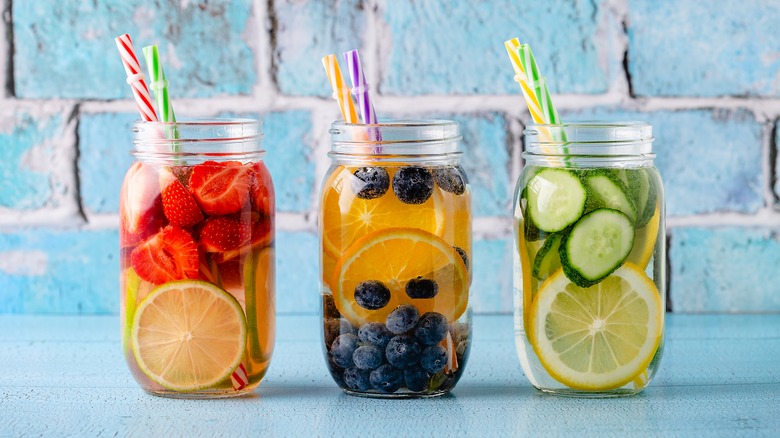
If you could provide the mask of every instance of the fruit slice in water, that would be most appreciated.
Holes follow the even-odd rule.
[[[357,179],[349,168],[341,168],[336,170],[325,184],[325,189],[322,200],[324,213],[322,219],[323,249],[335,258],[340,257],[345,249],[349,247],[358,238],[379,230],[394,227],[414,227],[441,236],[444,230],[445,219],[440,190],[434,190],[432,196],[422,204],[407,204],[400,202],[390,189],[381,197],[370,199],[362,199],[353,194],[351,187],[353,179]],[[390,177],[394,175],[394,169],[389,169]]]
[[[189,182],[189,187],[198,203],[204,212],[210,215],[226,215],[239,211],[246,202],[250,196],[250,188],[252,181],[252,176],[250,168],[236,161],[220,162],[208,161],[194,167]]]
[[[634,241],[632,249],[625,261],[633,263],[643,269],[647,267],[653,255],[658,235],[660,220],[660,205],[656,204],[655,212],[649,221],[644,227],[636,229]]]
[[[439,312],[452,321],[460,317],[466,309],[468,301],[468,274],[463,260],[455,249],[440,237],[427,232],[411,228],[391,228],[365,236],[354,243],[339,261],[336,268],[337,276],[333,283],[336,287],[333,293],[336,306],[341,314],[354,324],[359,325],[368,322],[384,322],[388,314],[401,304],[415,305],[421,315],[427,312]],[[390,298],[382,308],[372,310],[362,307],[355,301],[355,288],[365,281],[379,281],[390,290]],[[407,282],[418,277],[435,281],[438,291],[433,298],[410,298],[406,291]]]
[[[270,360],[275,332],[275,278],[274,247],[266,247],[251,252],[245,261],[243,271],[246,301],[246,308],[248,332],[248,349],[252,371]]]
[[[175,226],[169,225],[133,250],[131,254],[131,260],[132,266],[136,272],[142,279],[157,285],[175,280],[197,278],[199,261],[197,245],[187,230]]]
[[[567,170],[555,168],[545,168],[537,173],[528,183],[526,190],[528,205],[528,215],[531,222],[540,230],[547,232],[556,232],[564,229],[576,221],[584,211],[586,199],[586,191],[577,175]]]
[[[528,338],[541,363],[552,377],[571,388],[596,391],[618,388],[631,381],[644,371],[656,353],[663,327],[663,312],[659,293],[652,281],[637,266],[627,263],[596,286],[583,288],[571,283],[560,270],[543,283],[533,303],[528,323]]]
[[[199,281],[184,280],[167,283],[155,289],[137,307],[130,336],[133,353],[140,369],[152,380],[168,389],[185,392],[209,388],[230,376],[240,363],[245,349],[247,332],[244,314],[239,303],[228,293],[214,285]]]

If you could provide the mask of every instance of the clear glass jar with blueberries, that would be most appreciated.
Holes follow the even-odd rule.
[[[322,186],[319,218],[324,352],[328,368],[335,382],[348,394],[376,397],[427,397],[445,394],[454,387],[462,374],[468,357],[471,335],[471,313],[469,303],[471,275],[471,191],[467,176],[460,164],[462,152],[459,127],[456,122],[437,120],[404,120],[368,125],[334,122],[330,131],[332,164]]]

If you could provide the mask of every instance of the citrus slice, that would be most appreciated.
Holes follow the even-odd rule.
[[[185,392],[208,388],[229,377],[241,361],[246,343],[246,324],[240,304],[227,292],[209,283],[190,280],[168,282],[154,289],[138,306],[135,313],[131,335],[131,346],[139,368],[152,380],[168,389]]]
[[[357,198],[352,189],[352,182],[357,178],[352,173],[354,169],[342,167],[335,170],[325,183],[322,201],[322,229],[323,249],[336,259],[357,239],[378,230],[395,227],[414,227],[441,236],[443,232],[445,220],[440,190],[434,190],[430,198],[422,204],[407,204],[400,201],[394,194],[391,187],[383,196],[372,199]],[[387,168],[391,181],[395,172],[395,168]]]
[[[244,282],[246,289],[246,308],[248,332],[248,349],[252,370],[257,369],[267,364],[271,356],[275,331],[275,261],[274,248],[270,246],[262,249],[253,251],[244,266]]]
[[[632,249],[627,258],[626,261],[633,263],[643,269],[647,267],[653,255],[658,235],[660,220],[660,203],[656,203],[654,214],[645,226],[636,230],[634,242]]]
[[[401,304],[415,305],[421,314],[434,311],[442,314],[450,321],[456,320],[465,312],[468,301],[468,274],[463,260],[455,249],[440,237],[427,232],[411,228],[391,228],[365,236],[354,243],[337,263],[333,294],[336,306],[341,314],[354,324],[359,325],[368,322],[384,322],[388,314]],[[383,283],[390,292],[388,302],[379,309],[368,309],[360,306],[355,299],[355,288],[365,281],[378,281]],[[405,292],[408,281],[419,278],[435,281],[438,291],[432,298],[412,298]]]
[[[580,287],[569,281],[561,269],[543,283],[533,302],[529,320],[529,339],[542,365],[553,378],[574,389],[591,390],[606,390],[620,387],[636,378],[645,370],[655,354],[661,336],[663,323],[663,310],[659,293],[652,281],[635,265],[628,262],[598,284],[587,288]]]

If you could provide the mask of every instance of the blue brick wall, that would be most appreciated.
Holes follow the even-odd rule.
[[[130,124],[139,118],[112,38],[130,32],[138,51],[147,44],[158,43],[178,118],[237,115],[264,121],[266,158],[277,192],[277,310],[282,313],[314,313],[319,309],[317,222],[319,180],[327,167],[328,126],[338,115],[321,63],[322,55],[360,48],[379,117],[450,118],[462,124],[465,166],[473,186],[475,226],[472,301],[475,312],[511,312],[511,199],[521,163],[522,125],[530,121],[502,43],[513,36],[531,44],[564,120],[601,118],[646,120],[654,124],[656,161],[664,179],[667,196],[671,308],[678,312],[780,312],[775,274],[780,264],[780,149],[780,36],[774,31],[780,19],[780,4],[766,1],[576,0],[471,2],[392,0],[317,0],[145,2],[141,0],[82,2],[6,0],[11,12],[0,27],[0,313],[116,313],[118,309],[118,191],[130,159]]]

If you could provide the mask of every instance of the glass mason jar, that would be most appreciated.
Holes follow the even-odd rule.
[[[522,368],[532,385],[545,392],[562,395],[592,397],[628,395],[643,391],[658,370],[664,343],[664,317],[666,297],[666,255],[664,193],[661,178],[653,163],[651,124],[638,122],[586,122],[566,125],[528,125],[525,131],[525,165],[517,183],[514,201],[515,242],[514,253],[515,340]]]
[[[378,397],[416,397],[441,395],[452,389],[462,374],[468,355],[471,336],[469,293],[471,278],[471,191],[467,176],[460,164],[461,151],[459,126],[455,122],[435,120],[407,120],[368,125],[334,122],[330,131],[332,164],[325,177],[321,193],[320,229],[323,326],[323,345],[328,368],[336,383],[348,394]]]
[[[136,122],[133,127],[135,161],[125,175],[120,198],[120,305],[123,350],[132,375],[144,390],[157,395],[187,398],[229,397],[249,392],[256,388],[266,373],[273,352],[275,329],[274,189],[268,170],[263,162],[262,127],[256,120],[218,119],[163,123]]]

